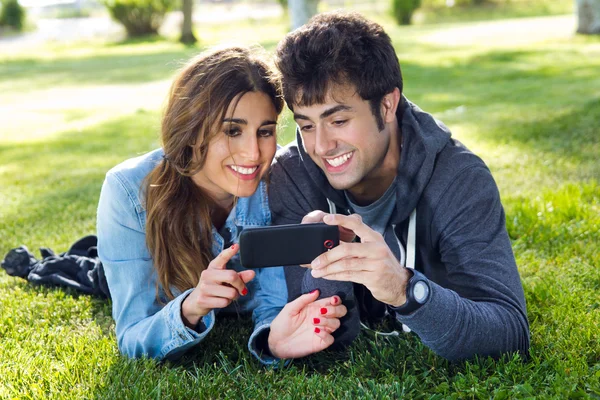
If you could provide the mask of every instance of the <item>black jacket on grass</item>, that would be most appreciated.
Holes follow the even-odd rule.
[[[397,173],[397,201],[395,213],[395,234],[406,248],[408,223],[411,212],[416,209],[416,268],[430,280],[431,294],[427,303],[409,315],[396,314],[396,318],[415,332],[426,346],[449,360],[458,360],[480,355],[498,356],[503,353],[517,351],[526,354],[529,347],[529,331],[524,294],[505,224],[505,216],[496,183],[484,162],[453,138],[444,125],[404,98],[398,114],[401,118],[402,148]],[[325,175],[304,151],[301,136],[297,132],[297,139],[279,151],[273,164],[269,189],[269,198],[274,225],[299,223],[306,214],[314,210],[330,211],[328,200],[334,203],[338,212],[351,213],[343,192],[331,188]],[[306,269],[299,267],[286,267],[286,276],[290,300],[298,296]],[[368,317],[362,310],[380,310],[384,305],[371,298],[366,306],[364,296],[356,296],[358,303],[353,307],[361,307],[361,319]],[[354,283],[354,291],[370,292]]]

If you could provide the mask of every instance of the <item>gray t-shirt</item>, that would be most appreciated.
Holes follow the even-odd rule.
[[[344,190],[346,198],[353,212],[360,215],[364,223],[376,231],[382,234],[388,246],[399,261],[402,259],[400,245],[393,231],[392,221],[396,208],[396,178],[383,195],[377,200],[371,204],[366,206],[360,206],[354,203],[350,195]]]

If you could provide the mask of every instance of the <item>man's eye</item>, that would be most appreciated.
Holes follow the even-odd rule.
[[[348,121],[346,120],[337,120],[333,121],[333,124],[337,126],[340,126],[346,123]]]

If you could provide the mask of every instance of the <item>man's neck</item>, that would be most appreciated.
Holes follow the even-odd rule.
[[[400,144],[402,139],[400,129],[396,123],[392,128],[389,147],[387,152],[379,164],[366,176],[358,184],[347,190],[350,195],[352,200],[358,205],[363,206],[369,205],[379,199],[387,190],[393,182],[397,174],[397,171],[400,160],[401,148]]]

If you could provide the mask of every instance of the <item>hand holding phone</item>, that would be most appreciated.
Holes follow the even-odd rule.
[[[316,223],[312,224],[298,224],[245,228],[240,235],[240,258],[243,268],[254,268],[309,264],[319,255],[339,245],[339,230],[337,226],[331,226],[324,223]]]

